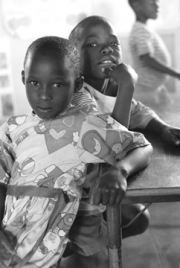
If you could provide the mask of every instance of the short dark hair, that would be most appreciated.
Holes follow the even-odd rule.
[[[129,5],[134,9],[133,7],[135,3],[139,3],[141,1],[139,0],[128,0]]]
[[[88,17],[87,17],[81,21],[74,27],[69,36],[69,40],[75,44],[76,46],[77,44],[77,43],[81,36],[81,30],[87,26],[88,24],[94,22],[92,23],[101,22],[107,22],[109,21],[105,18],[100,16],[90,16]]]
[[[74,67],[75,75],[79,76],[80,74],[80,58],[79,53],[76,47],[68,40],[60,37],[54,36],[47,36],[36,39],[34,42],[33,41],[30,45],[27,50],[24,60],[24,69],[29,55],[30,55],[36,54],[34,53],[39,52],[42,54],[46,54],[45,55],[51,51],[58,54],[59,55],[64,56],[68,56],[72,62]]]

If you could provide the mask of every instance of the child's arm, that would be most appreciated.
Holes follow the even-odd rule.
[[[138,148],[131,151],[120,161],[114,166],[112,166],[102,175],[98,179],[92,194],[92,202],[97,205],[99,204],[108,205],[114,205],[121,202],[125,194],[127,187],[127,178],[134,173],[144,168],[149,164],[153,150],[151,145],[146,146]]]
[[[129,123],[130,112],[131,106],[132,98],[134,91],[135,83],[137,79],[137,75],[133,69],[129,66],[123,63],[119,65],[112,69],[105,68],[103,71],[105,73],[111,78],[118,84],[118,91],[115,104],[113,111],[111,115],[114,119],[123,125],[127,127],[128,127]]]
[[[145,130],[150,132],[155,133],[161,136],[163,139],[176,145],[180,145],[180,128],[169,125],[159,118],[153,118],[147,125],[145,128]]]
[[[148,54],[145,54],[140,57],[141,59],[145,64],[146,65],[157,71],[164,73],[176,78],[180,79],[180,72],[178,72],[175,70],[167,66],[162,63],[159,62]]]

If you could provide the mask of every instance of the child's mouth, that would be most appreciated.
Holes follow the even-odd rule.
[[[106,67],[110,67],[110,68],[118,66],[117,65],[117,64],[111,60],[106,60],[102,61],[98,64],[100,65],[102,65],[100,66],[105,68]]]
[[[50,107],[38,107],[38,110],[41,112],[47,113],[53,109]]]

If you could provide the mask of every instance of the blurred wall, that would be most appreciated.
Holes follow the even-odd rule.
[[[123,52],[124,62],[131,63],[127,42],[128,34],[134,21],[134,15],[127,3],[127,0],[65,0],[33,0],[29,1],[25,0],[0,0],[0,56],[1,54],[1,44],[5,38],[8,43],[5,49],[9,59],[8,76],[9,74],[10,84],[7,90],[12,97],[13,107],[13,114],[20,114],[30,112],[31,109],[26,99],[25,90],[21,80],[21,71],[23,67],[23,62],[25,53],[28,46],[32,41],[38,37],[46,35],[59,35],[63,37],[67,37],[71,29],[83,18],[90,15],[99,15],[107,17],[115,26],[121,41]],[[180,28],[179,24],[180,6],[179,0],[160,0],[161,7],[160,16],[156,21],[152,21],[151,24],[162,36],[171,54],[173,66],[180,69],[180,63],[178,60],[180,57],[179,45],[180,41]],[[6,93],[6,88],[2,89],[0,83],[0,119],[5,118],[2,109],[2,103],[1,96]],[[170,79],[170,87],[172,91],[179,86],[179,82]],[[0,70],[0,80],[4,71]],[[7,110],[10,105],[7,100]],[[6,116],[9,115],[7,111]]]

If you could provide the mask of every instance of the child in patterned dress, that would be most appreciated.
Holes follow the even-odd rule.
[[[126,176],[122,177],[121,162],[126,163],[133,157],[134,161],[130,173],[134,172],[146,166],[149,162],[152,152],[152,147],[142,134],[128,131],[126,127],[116,121],[111,116],[100,111],[95,100],[89,92],[82,87],[83,79],[80,75],[78,50],[67,40],[57,37],[42,37],[33,42],[29,47],[26,54],[22,74],[22,80],[25,86],[28,100],[33,112],[27,115],[14,116],[8,119],[0,128],[0,216],[2,223],[0,234],[0,267],[14,267],[48,268],[54,266],[62,256],[68,242],[71,238],[69,232],[79,209],[79,205],[82,195],[82,187],[86,180],[87,163],[107,163],[112,165],[106,173],[99,177],[95,191],[93,191],[94,203],[83,209],[85,213],[94,208],[99,213],[104,210],[104,205],[120,203],[126,191]],[[130,104],[134,88],[134,79],[124,65],[124,72],[131,81],[128,95],[126,91],[119,94],[128,102]],[[122,110],[116,106],[114,110],[115,115],[117,111],[122,113],[122,123],[127,125],[129,118],[129,108]],[[91,248],[94,242],[97,251],[98,245],[93,237]],[[81,232],[75,236],[81,236]]]

